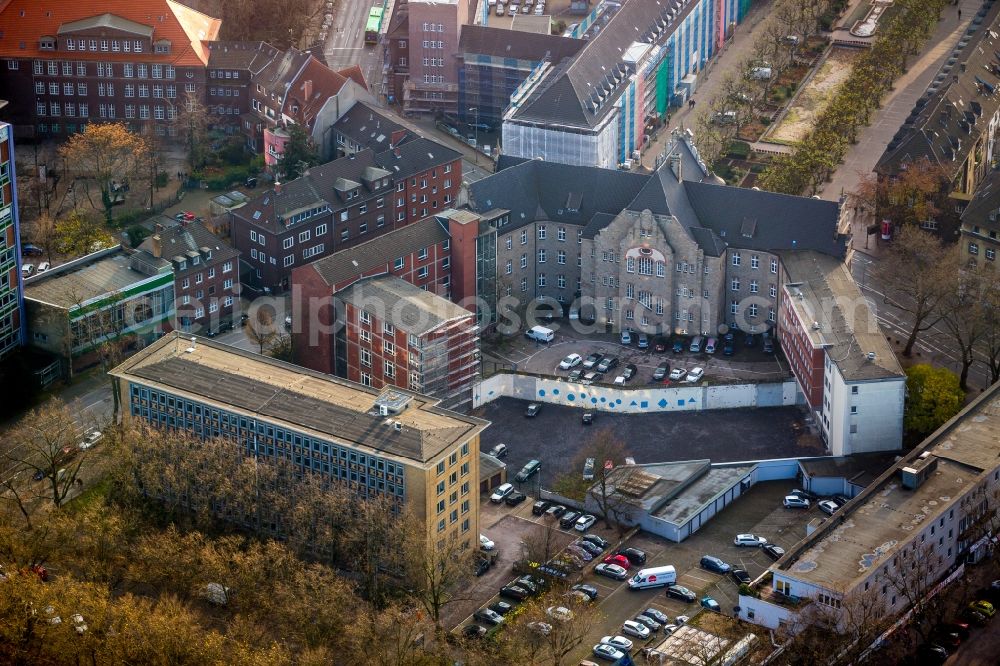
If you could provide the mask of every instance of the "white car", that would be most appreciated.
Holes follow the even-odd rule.
[[[685,615],[680,615],[675,618],[675,622],[678,627],[684,625],[689,621],[690,617]]]
[[[598,644],[593,647],[593,654],[598,657],[612,661],[617,661],[623,658],[626,654],[609,645],[605,644]]]
[[[738,534],[734,539],[734,545],[739,546],[745,546],[756,547],[765,545],[769,542],[764,538],[753,534]]]
[[[625,377],[623,375],[619,375],[614,379],[613,383],[614,385],[623,386],[625,385],[626,381]]]
[[[590,528],[596,521],[596,517],[590,514],[586,514],[578,518],[574,526],[574,529],[580,532],[584,532]]]
[[[84,437],[78,445],[79,450],[88,450],[98,443],[103,437],[103,433],[97,430],[90,430]]]
[[[681,380],[687,375],[687,371],[683,368],[677,367],[672,369],[668,377],[672,380]]]
[[[817,505],[821,511],[829,515],[833,515],[840,507],[837,503],[831,500],[821,500]]]
[[[500,503],[515,489],[511,483],[505,483],[495,489],[489,500],[494,503]]]
[[[30,277],[34,272],[35,268],[33,264],[27,263],[22,265],[21,269],[22,273],[22,277]]]
[[[552,631],[552,625],[542,622],[530,622],[527,626],[534,631],[543,635],[546,636]]]
[[[626,652],[630,651],[634,644],[630,639],[618,635],[614,636],[604,636],[600,641],[601,644],[609,645],[619,650]]]
[[[43,261],[38,264],[37,273],[42,273],[48,271],[51,267],[50,263],[46,261]]]
[[[703,377],[704,373],[704,369],[700,367],[696,367],[689,371],[685,381],[689,383],[697,382]]]
[[[663,630],[666,635],[670,635],[676,631],[680,626],[676,624],[667,624],[663,626]]]
[[[582,363],[583,359],[579,354],[571,353],[562,360],[559,365],[559,368],[563,370],[568,370]]]
[[[626,620],[622,626],[623,633],[642,639],[648,638],[651,632],[649,628],[642,624],[633,620]]]
[[[807,509],[811,506],[809,500],[800,497],[796,495],[789,495],[784,497],[783,504],[785,508],[802,508]]]
[[[546,614],[554,620],[563,621],[568,621],[573,619],[574,615],[570,609],[562,606],[551,606],[546,610]]]
[[[495,546],[495,542],[491,540],[483,534],[479,534],[480,545],[482,549],[488,551],[494,550]]]

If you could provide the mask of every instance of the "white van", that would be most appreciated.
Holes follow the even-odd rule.
[[[689,346],[689,352],[693,353],[697,353],[701,352],[702,346],[704,340],[702,336],[698,335],[693,338],[692,339]]]
[[[676,583],[677,579],[675,567],[671,565],[643,569],[637,572],[628,582],[629,588],[635,590],[656,587],[660,587]]]
[[[540,326],[534,326],[525,333],[526,338],[541,342],[551,342],[554,338],[554,330]]]

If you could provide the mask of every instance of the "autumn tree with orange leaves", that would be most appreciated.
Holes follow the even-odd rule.
[[[143,137],[130,131],[123,123],[87,124],[84,131],[73,135],[59,150],[68,170],[84,185],[84,191],[95,209],[103,209],[106,222],[112,222],[113,196],[116,186],[136,178],[145,173],[150,146]],[[95,205],[91,189],[95,185],[100,194],[101,206]]]

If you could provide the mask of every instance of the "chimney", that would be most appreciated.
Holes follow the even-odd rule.
[[[164,227],[162,223],[158,222],[157,221],[154,225],[154,233],[158,233],[163,231]]]
[[[306,102],[311,98],[313,89],[313,83],[310,78],[310,80],[306,80],[303,86],[304,95]]]
[[[397,147],[395,148],[394,149],[394,154],[397,159],[401,159],[401,150]]]
[[[152,255],[156,258],[162,258],[162,249],[161,238],[159,234],[154,234],[151,238],[152,251]]]
[[[282,184],[276,179],[274,183],[274,191],[275,195],[281,195],[282,193]]]

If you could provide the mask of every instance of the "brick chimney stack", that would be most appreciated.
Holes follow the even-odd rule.
[[[162,247],[161,238],[159,234],[155,234],[151,237],[152,255],[156,258],[162,258]]]
[[[282,184],[276,179],[274,183],[274,191],[275,195],[281,195],[282,193]]]

